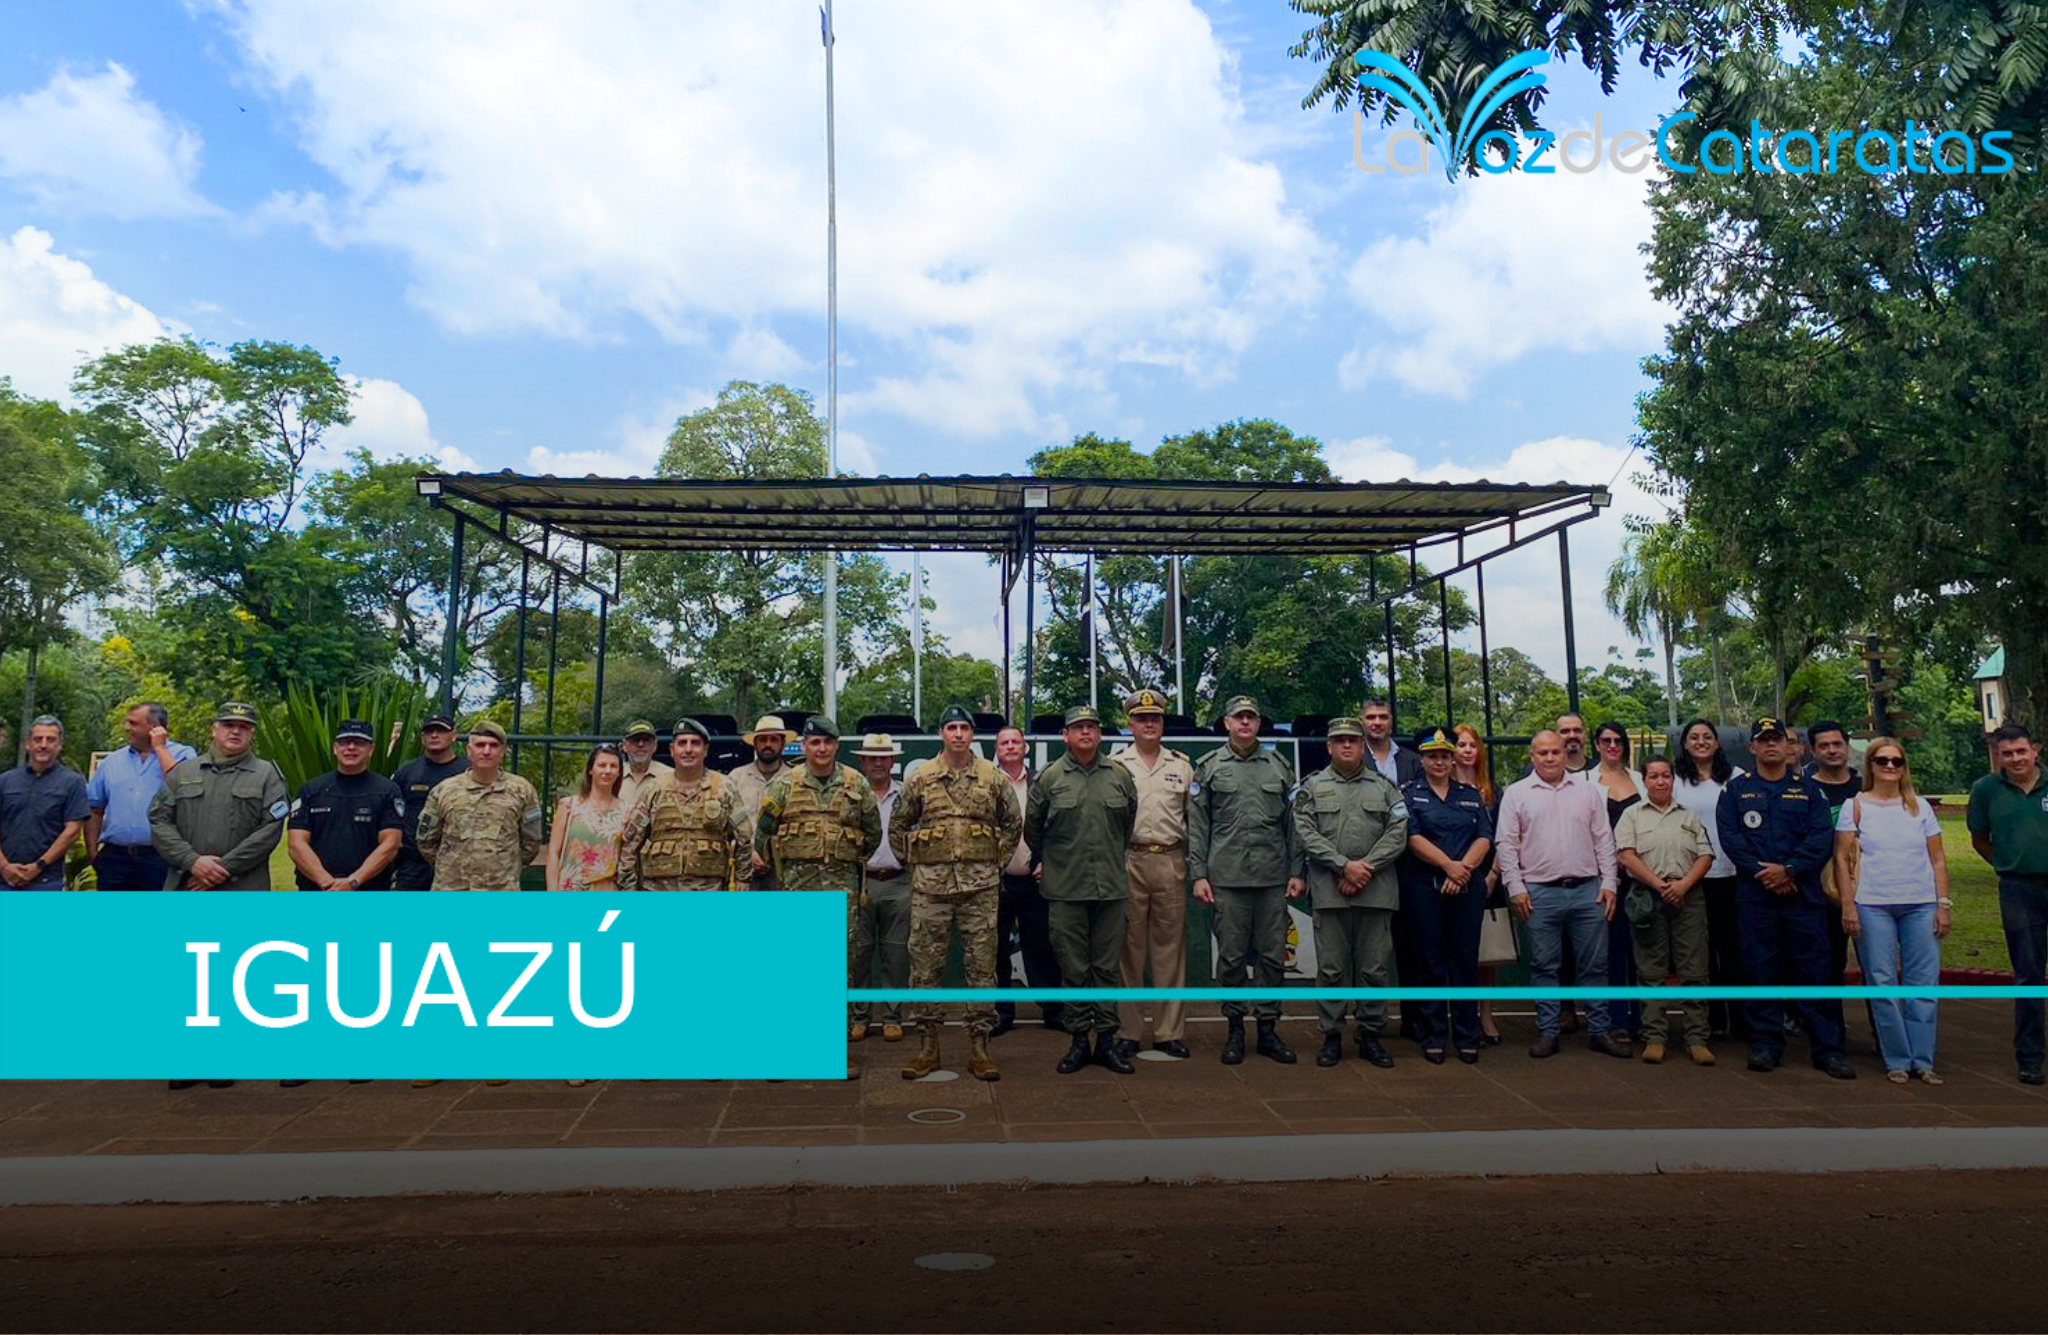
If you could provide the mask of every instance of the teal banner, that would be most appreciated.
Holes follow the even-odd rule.
[[[0,1078],[68,1079],[285,1078],[646,1078],[838,1079],[844,1076],[845,895],[825,893],[727,894],[282,894],[0,895]]]

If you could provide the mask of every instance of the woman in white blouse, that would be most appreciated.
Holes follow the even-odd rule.
[[[1741,963],[1739,923],[1736,904],[1736,869],[1721,846],[1716,812],[1723,788],[1738,772],[1721,747],[1716,726],[1699,717],[1687,723],[1681,731],[1674,792],[1676,802],[1697,814],[1707,833],[1715,861],[1702,884],[1708,916],[1709,940],[1709,983],[1715,986],[1739,986],[1748,982]],[[1713,1039],[1747,1039],[1748,1031],[1741,1002],[1709,1001],[1710,1023]]]

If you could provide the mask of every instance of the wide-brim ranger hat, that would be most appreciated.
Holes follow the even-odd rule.
[[[902,747],[894,742],[890,734],[880,733],[869,733],[864,736],[862,743],[853,753],[858,757],[896,757],[903,754]]]
[[[758,735],[765,733],[775,733],[787,737],[791,731],[780,717],[775,715],[764,715],[759,717],[752,730],[742,734],[742,740],[750,746],[754,744]]]

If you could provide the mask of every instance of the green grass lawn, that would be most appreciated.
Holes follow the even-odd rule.
[[[1947,968],[1978,968],[2010,971],[2010,958],[2003,935],[1995,874],[1973,849],[1959,804],[1944,807],[1941,822],[1953,905],[1950,934],[1943,943],[1942,962]]]

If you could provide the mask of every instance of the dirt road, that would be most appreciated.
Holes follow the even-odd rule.
[[[2048,1173],[1910,1173],[1789,1177],[1745,1175],[899,1191],[853,1190],[343,1201],[277,1206],[35,1207],[0,1211],[0,1328],[7,1331],[788,1330],[800,1331],[1247,1330],[2040,1330],[2048,1314],[2040,1267],[2048,1251]],[[943,1252],[992,1257],[982,1270],[932,1270],[916,1262]]]

